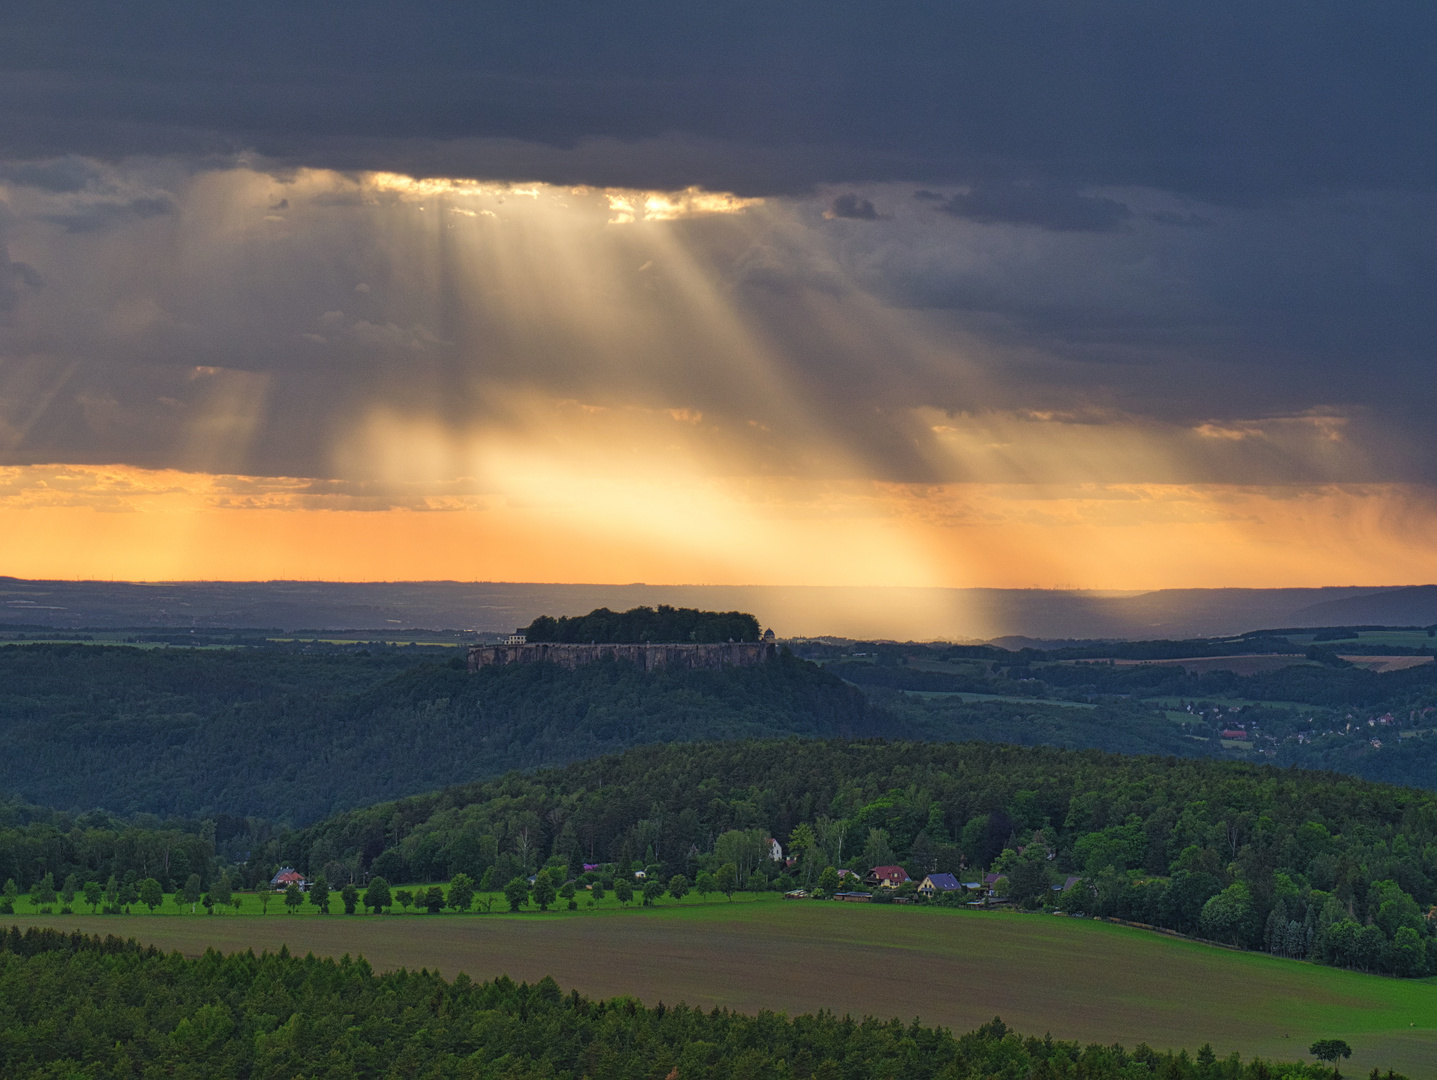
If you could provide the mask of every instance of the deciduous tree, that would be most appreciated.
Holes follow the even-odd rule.
[[[475,892],[474,882],[467,874],[460,872],[454,876],[450,884],[447,896],[447,905],[457,911],[463,912],[469,910],[473,903]]]
[[[369,882],[364,895],[364,905],[376,914],[382,913],[384,909],[392,905],[392,898],[389,885],[384,877],[376,875]]]
[[[164,903],[163,889],[159,881],[153,877],[149,877],[139,884],[139,901],[147,907],[152,913]]]
[[[517,912],[521,906],[528,902],[529,896],[529,889],[528,882],[522,877],[515,877],[506,884],[503,891],[511,911]]]
[[[532,896],[535,902],[539,904],[541,911],[547,911],[549,904],[553,903],[558,893],[549,870],[541,870],[535,877],[532,892]]]

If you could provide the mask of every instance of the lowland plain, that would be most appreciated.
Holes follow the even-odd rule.
[[[1353,1058],[1341,1066],[1350,1076],[1392,1067],[1415,1080],[1437,1080],[1437,980],[1392,979],[1217,947],[1095,920],[1005,913],[777,900],[742,904],[724,902],[591,913],[345,916],[40,916],[16,921],[129,937],[193,955],[212,947],[225,952],[247,949],[362,955],[378,969],[422,968],[486,979],[503,974],[527,982],[552,974],[563,987],[596,996],[632,995],[644,1001],[801,1013],[821,1010],[920,1020],[965,1031],[997,1015],[1019,1031],[1067,1039],[1194,1050],[1208,1042],[1220,1056],[1233,1051],[1283,1060],[1302,1058],[1315,1038],[1340,1037],[1353,1045]]]

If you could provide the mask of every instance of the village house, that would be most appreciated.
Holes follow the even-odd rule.
[[[907,883],[911,880],[906,871],[901,866],[891,865],[873,867],[864,879],[864,884],[870,888],[882,887],[891,889],[895,889]]]
[[[982,886],[986,896],[996,898],[1007,890],[1000,890],[999,883],[1008,881],[1006,875],[998,873],[986,873],[982,880]]]
[[[949,893],[960,892],[962,887],[953,874],[949,873],[934,873],[926,876],[918,886],[916,891],[921,895],[930,899],[938,895]]]
[[[302,891],[307,891],[310,884],[301,873],[291,867],[282,867],[273,877],[270,884],[272,889],[277,892],[285,892],[291,883],[297,884]]]

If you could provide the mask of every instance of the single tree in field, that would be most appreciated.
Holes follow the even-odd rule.
[[[536,875],[532,891],[533,900],[538,903],[541,911],[547,911],[549,906],[557,896],[557,891],[549,871],[544,869]]]
[[[712,874],[706,871],[700,871],[697,875],[695,881],[695,889],[701,897],[706,900],[707,895],[718,890]]]
[[[621,877],[615,881],[614,892],[615,896],[621,905],[625,905],[633,899],[634,892],[632,883],[625,877]]]
[[[656,879],[646,881],[643,887],[643,902],[645,906],[652,906],[656,900],[664,894],[665,890],[663,883]]]
[[[30,900],[32,906],[54,904],[59,897],[55,886],[53,873],[47,872],[41,880],[31,889]]]
[[[66,878],[60,892],[60,898],[64,904],[69,905],[73,903],[81,887],[78,875],[72,872]]]
[[[1308,1050],[1318,1059],[1334,1066],[1334,1076],[1338,1075],[1336,1067],[1337,1060],[1350,1058],[1352,1053],[1350,1046],[1342,1039],[1325,1039],[1314,1042]]]
[[[7,914],[14,914],[14,906],[20,895],[18,887],[14,879],[10,878],[5,881],[3,893],[0,897],[0,912]]]
[[[345,914],[354,916],[359,899],[359,892],[352,882],[344,885],[340,892],[340,896],[344,907]]]
[[[210,895],[212,906],[224,907],[229,906],[233,898],[233,891],[231,882],[227,872],[222,872],[218,881],[213,884],[210,891]]]
[[[139,902],[147,906],[152,914],[165,901],[162,886],[157,879],[150,877],[141,882],[139,888]]]
[[[83,886],[83,895],[86,903],[90,905],[92,909],[92,915],[97,910],[103,898],[103,888],[98,882],[90,881]]]
[[[295,913],[304,901],[304,895],[297,882],[291,881],[286,888],[284,896],[284,902],[290,913]]]
[[[370,881],[364,895],[364,905],[376,914],[382,914],[383,909],[392,905],[392,897],[387,880],[381,876],[376,875]]]
[[[668,890],[670,895],[676,900],[681,900],[689,892],[690,888],[689,882],[686,876],[682,874],[676,874],[669,880]]]
[[[405,911],[416,901],[414,895],[409,889],[399,889],[394,892],[394,899],[396,903],[400,904]]]
[[[242,894],[238,891],[232,892],[231,905],[237,915],[240,911],[242,906],[243,900]]]
[[[720,866],[714,876],[714,884],[717,890],[725,894],[731,902],[733,893],[738,887],[737,867],[730,862]]]
[[[107,881],[105,889],[105,902],[107,909],[107,913],[117,912],[119,905],[119,884],[116,876],[112,873]],[[196,882],[198,882],[198,876],[194,875]]]
[[[516,877],[506,884],[503,891],[512,911],[517,912],[523,904],[527,903],[529,896],[529,887],[527,881],[522,877]]]
[[[836,868],[828,866],[820,873],[817,883],[817,888],[830,896],[839,891],[841,884],[841,879]]]
[[[309,893],[309,902],[320,910],[320,914],[329,914],[329,905],[330,891],[326,876],[321,873],[311,886]]]
[[[422,896],[422,903],[428,913],[436,914],[441,912],[445,904],[445,898],[443,890],[439,885],[427,887]]]
[[[179,904],[190,904],[192,914],[200,898],[201,892],[201,882],[198,874],[190,874],[184,886],[176,898]]]
[[[260,894],[260,898],[262,915],[267,915],[267,909],[268,903],[273,899],[273,894],[270,889],[266,888]]]
[[[607,895],[601,881],[595,881],[591,888],[591,896],[594,901],[601,901]]]
[[[467,874],[460,872],[453,877],[449,888],[447,898],[448,906],[457,911],[463,912],[468,910],[473,902],[475,890],[474,882]]]

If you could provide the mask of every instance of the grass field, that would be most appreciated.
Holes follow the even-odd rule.
[[[1344,1037],[1355,1049],[1342,1071],[1353,1076],[1390,1066],[1416,1080],[1437,1080],[1437,980],[1397,980],[1236,952],[1097,921],[1006,913],[754,900],[567,914],[282,917],[20,916],[18,922],[129,936],[192,955],[204,950],[279,949],[330,955],[362,954],[378,968],[421,967],[486,979],[500,974],[531,981],[550,973],[565,987],[603,998],[626,993],[644,1000],[796,1013],[820,1009],[922,1020],[964,1031],[996,1015],[1021,1031],[1064,1038],[1194,1049],[1209,1041],[1217,1051],[1295,1059],[1318,1037]]]
[[[306,899],[294,912],[286,907],[283,892],[236,892],[240,907],[226,906],[212,917],[318,918],[344,910],[338,889],[333,888],[329,897],[329,911],[323,914]],[[596,901],[589,892],[581,890],[576,893],[578,909],[569,912],[566,899],[556,898],[547,916],[579,917],[631,909],[643,905],[640,898],[621,905],[611,889]],[[702,894],[691,892],[678,902],[667,894],[660,903],[667,908],[723,903],[742,904],[772,902],[782,898],[778,892],[735,892],[729,901],[720,893]],[[205,915],[203,907],[178,903],[171,893],[153,913],[140,903],[130,905],[131,918],[195,917]],[[472,915],[510,914],[504,894],[496,892],[476,892]],[[421,894],[432,884],[439,884],[447,892],[450,882],[396,886],[394,891],[404,890]],[[20,915],[36,916],[38,907],[23,895],[19,901]],[[71,907],[76,916],[90,914],[82,897],[78,896]],[[415,907],[405,909],[396,903],[390,915],[417,914]],[[41,919],[49,918],[58,903],[49,909],[39,909],[38,914]],[[522,912],[539,914],[536,904],[531,901]],[[65,912],[56,912],[54,918],[66,918]],[[0,924],[10,917],[0,915]]]

